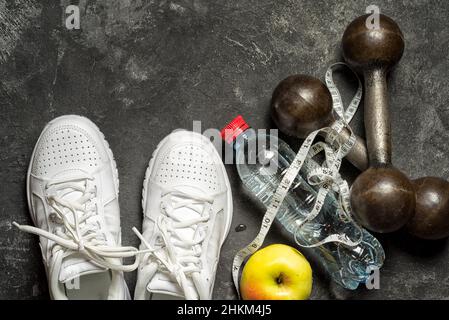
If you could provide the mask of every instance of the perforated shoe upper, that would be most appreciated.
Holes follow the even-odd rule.
[[[165,187],[180,186],[178,185],[194,186],[204,192],[213,193],[217,193],[224,190],[223,182],[224,178],[219,166],[221,163],[221,159],[217,166],[217,160],[213,151],[210,147],[210,143],[205,144],[203,139],[198,141],[190,140],[182,133],[182,137],[176,138],[176,135],[172,137],[173,141],[171,146],[163,146],[164,150],[161,150],[162,153],[155,164],[151,179],[156,182]]]
[[[52,121],[52,125],[45,130],[37,144],[31,173],[36,176],[50,178],[63,171],[77,169],[91,173],[95,171],[103,162],[108,160],[108,156],[100,137],[98,137],[98,133],[92,131],[87,121],[83,118],[76,117],[75,120],[71,120],[67,122],[68,118],[56,119]]]

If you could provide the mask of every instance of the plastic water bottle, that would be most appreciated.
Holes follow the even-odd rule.
[[[384,260],[384,251],[378,240],[365,230],[356,226],[354,222],[346,220],[340,218],[340,209],[334,192],[329,192],[319,215],[312,220],[300,225],[312,208],[318,191],[308,184],[304,178],[312,167],[317,164],[312,160],[308,160],[305,164],[296,178],[286,196],[276,216],[277,220],[292,234],[297,234],[295,239],[300,246],[308,246],[322,240],[330,234],[343,234],[355,242],[361,238],[359,245],[352,247],[339,243],[328,243],[309,249],[313,257],[320,263],[335,282],[348,289],[356,289],[360,283],[365,283],[373,273],[373,270],[381,267]],[[228,143],[233,145],[238,173],[244,185],[263,205],[268,206],[285,172],[297,154],[283,141],[272,135],[256,134],[239,115],[222,130],[222,137]],[[276,159],[274,171],[272,159]]]

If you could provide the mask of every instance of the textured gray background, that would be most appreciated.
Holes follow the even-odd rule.
[[[402,29],[406,40],[405,54],[390,79],[391,106],[395,165],[415,178],[426,175],[449,176],[448,156],[449,118],[447,79],[449,75],[448,45],[449,39],[449,1],[374,1],[256,0],[235,1],[219,0],[176,0],[170,1],[118,0],[50,1],[0,0],[0,185],[0,299],[46,299],[48,292],[37,237],[19,232],[11,226],[11,220],[30,224],[25,197],[26,168],[35,142],[45,124],[56,116],[73,113],[87,116],[97,124],[107,137],[117,161],[120,177],[120,199],[124,244],[139,245],[131,230],[132,226],[141,227],[141,185],[149,157],[159,141],[175,128],[192,128],[192,120],[201,120],[204,128],[219,128],[239,112],[256,128],[272,127],[268,114],[268,105],[273,88],[282,79],[291,73],[305,73],[322,78],[326,69],[332,62],[340,61],[340,40],[346,24],[364,12],[367,4],[378,4],[382,11],[396,20]],[[380,237],[386,252],[386,261],[381,273],[381,289],[372,291],[363,289],[350,293],[331,285],[313,264],[315,272],[312,299],[345,298],[378,299],[398,299],[449,298],[449,254],[446,241],[421,242],[399,232]],[[263,212],[255,207],[249,197],[241,193],[235,167],[227,166],[234,193],[234,214],[233,227],[223,249],[218,271],[214,298],[235,299],[230,272],[231,262],[236,250],[247,244],[255,235]],[[64,9],[69,3],[81,5],[81,31],[67,31],[64,26]],[[266,242],[290,242],[278,226],[274,226]],[[346,77],[339,77],[347,103],[355,87]],[[363,135],[362,113],[360,109],[353,124],[357,133]],[[350,180],[358,173],[353,167],[345,164],[344,173]],[[248,225],[247,231],[236,233],[233,228],[240,223]],[[126,275],[129,285],[134,289],[135,273]],[[299,142],[289,139],[296,149]]]

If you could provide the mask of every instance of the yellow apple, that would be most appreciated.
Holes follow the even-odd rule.
[[[244,300],[304,300],[309,298],[312,287],[312,270],[310,264],[302,254],[294,248],[283,244],[272,244],[258,251],[251,256],[244,267],[240,283],[240,291],[241,295]]]

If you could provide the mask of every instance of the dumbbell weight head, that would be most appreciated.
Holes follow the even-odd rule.
[[[449,182],[443,179],[435,177],[425,177],[413,181],[416,194],[416,204],[414,217],[407,224],[406,228],[409,233],[419,238],[432,240],[441,239],[449,236]]]
[[[327,87],[318,79],[311,76],[298,74],[290,76],[280,82],[273,92],[271,103],[271,116],[275,123],[281,131],[289,135],[304,138],[313,131],[323,127],[329,126],[334,120],[332,112],[332,97]]]
[[[415,196],[413,188],[408,178],[400,171],[391,166],[379,166],[377,167],[371,167],[361,174],[354,182],[351,189],[351,205],[354,213],[358,221],[367,228],[373,231],[381,233],[386,233],[396,231],[405,225],[410,219],[415,207]]]
[[[379,20],[379,28],[367,28],[366,23],[369,15],[363,15],[351,22],[344,33],[342,41],[343,54],[346,61],[355,69],[365,71],[374,68],[384,68],[388,70],[400,60],[404,51],[404,37],[399,27],[394,20],[380,13]]]
[[[306,138],[311,132],[331,125],[336,120],[333,114],[332,97],[328,88],[318,79],[311,76],[298,74],[290,76],[280,82],[273,92],[271,103],[271,115],[274,122],[283,133],[301,138]],[[361,170],[365,170],[368,166],[368,160],[366,148],[364,141],[356,136],[356,143],[347,156],[348,160]],[[343,139],[349,139],[351,133],[345,127],[341,133]]]

